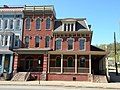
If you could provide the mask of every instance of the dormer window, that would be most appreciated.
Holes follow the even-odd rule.
[[[63,25],[63,31],[75,31],[75,22],[64,22]]]

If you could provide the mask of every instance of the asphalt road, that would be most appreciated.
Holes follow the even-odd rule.
[[[61,87],[59,86],[57,87],[57,86],[0,86],[0,90],[113,90],[113,89],[103,89],[103,88],[83,88],[83,87]],[[115,90],[115,89],[114,89]],[[116,90],[117,90],[117,89]]]

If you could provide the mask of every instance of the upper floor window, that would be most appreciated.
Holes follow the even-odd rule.
[[[35,36],[35,47],[39,47],[39,40],[40,42],[39,36]]]
[[[64,31],[66,31],[66,24],[64,24]]]
[[[50,26],[51,22],[50,18],[47,18],[46,21],[46,29],[50,29]]]
[[[50,41],[50,37],[48,36],[46,36],[45,41],[45,47],[48,48],[49,46]]]
[[[7,29],[8,21],[9,20],[4,20],[4,26],[5,24],[4,28]]]
[[[76,31],[74,30],[75,28],[75,23],[63,23],[64,27],[63,29],[65,29],[62,31]]]
[[[41,27],[41,20],[42,19],[38,18],[36,20],[36,28],[38,31]]]
[[[20,20],[17,20],[16,23],[16,29],[19,30],[20,28]]]
[[[25,23],[26,29],[30,29],[30,26],[31,22],[30,18],[27,18],[26,21],[26,25]]]
[[[68,24],[68,31],[70,31],[70,24]]]
[[[56,39],[55,44],[55,48],[56,50],[60,50],[62,45],[61,46],[62,42],[62,39],[58,38],[60,39]]]
[[[2,29],[2,20],[0,18],[0,29]]]
[[[74,45],[73,41],[74,43],[74,39],[72,38],[68,38],[68,50],[73,50],[73,45],[74,47],[73,43]]]
[[[25,36],[25,47],[28,48],[29,46],[29,36]]]
[[[8,36],[5,36],[5,45],[9,44],[8,43]]]
[[[19,45],[19,35],[16,35],[15,38],[15,47],[18,47]]]
[[[81,50],[85,50],[85,39],[83,38],[84,39],[80,39],[79,42],[79,49]]]
[[[10,29],[13,29],[13,20],[11,20],[9,21]]]
[[[71,31],[73,31],[73,24],[71,24]]]
[[[3,45],[3,40],[4,36],[2,34],[1,36],[1,45]]]

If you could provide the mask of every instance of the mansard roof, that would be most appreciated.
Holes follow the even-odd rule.
[[[90,28],[88,24],[87,23],[86,18],[66,18],[64,19],[56,19],[55,22],[54,31],[62,31],[62,23],[68,23],[75,22],[76,26],[75,31],[90,31]]]

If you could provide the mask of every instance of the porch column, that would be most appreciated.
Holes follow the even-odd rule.
[[[48,73],[50,72],[50,68],[49,70],[50,66],[50,54],[48,54]]]
[[[61,73],[63,73],[63,54],[61,54]]]
[[[1,73],[5,72],[4,71],[4,64],[5,58],[5,54],[3,54],[2,57],[2,66]]]
[[[105,58],[106,62],[106,72],[107,76],[109,76],[108,67],[108,58],[107,57]]]
[[[12,73],[12,69],[13,63],[13,54],[11,54],[10,61],[9,72],[10,73]]]
[[[43,70],[41,79],[44,81],[46,81],[46,77],[47,69],[47,54],[44,54],[43,66]]]
[[[13,66],[14,71],[13,72],[14,74],[17,73],[18,60],[18,55],[19,54],[15,53],[14,60],[14,68]]]
[[[75,55],[75,74],[77,74],[77,55]]]
[[[91,75],[91,53],[89,56],[89,72]]]

